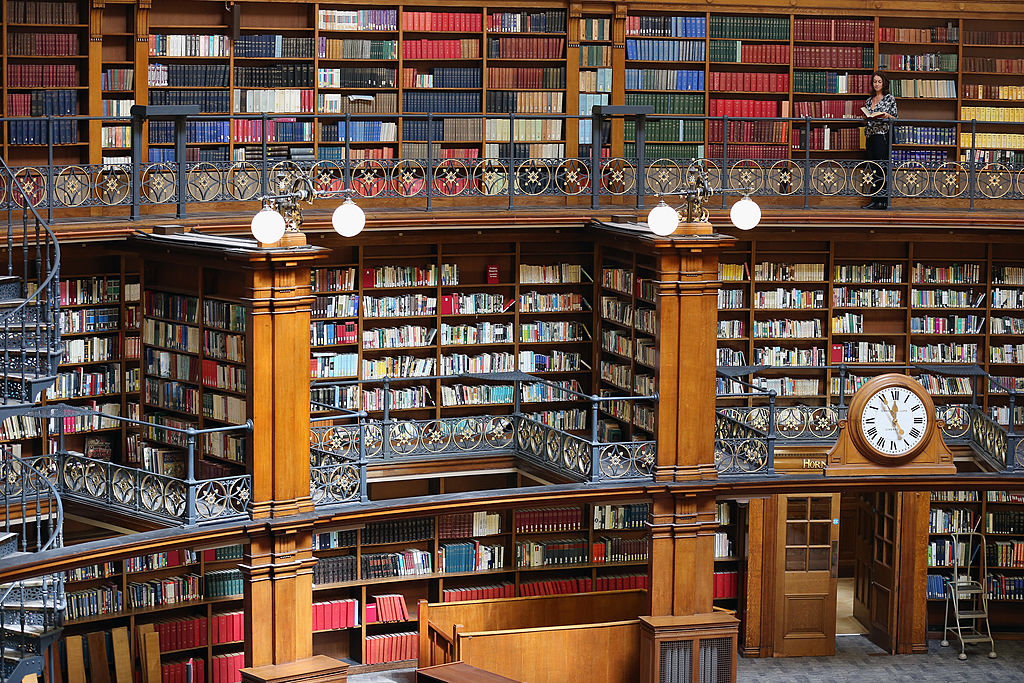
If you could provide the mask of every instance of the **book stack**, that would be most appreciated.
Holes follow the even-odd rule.
[[[405,632],[392,634],[366,636],[366,664],[372,664],[415,659],[417,655],[419,634],[415,632]]]
[[[244,652],[236,652],[213,655],[211,659],[211,671],[213,683],[241,683],[242,679],[239,670],[244,667]]]
[[[367,615],[367,623],[407,622],[410,618],[404,596],[400,594],[371,595],[374,601],[373,605],[368,603],[366,607]]]
[[[164,663],[161,666],[161,680],[165,683],[189,683],[192,681],[200,681],[205,680],[205,660],[201,658],[190,658]]]
[[[341,555],[335,556],[318,558],[313,572],[313,584],[318,585],[339,583],[357,580],[358,558],[354,555]]]
[[[180,618],[161,621],[153,624],[154,628],[159,635],[160,652],[164,652],[205,646],[207,642],[207,619],[203,616],[193,618]]]
[[[739,583],[739,573],[735,570],[729,571],[715,571],[713,577],[713,599],[729,599],[738,597]]]
[[[515,585],[509,582],[505,582],[499,585],[456,588],[447,588],[442,590],[442,602],[456,602],[474,600],[510,598],[515,597]]]
[[[212,615],[211,626],[212,645],[228,643],[239,642],[244,641],[244,613],[241,611],[216,613]]]
[[[359,604],[357,599],[342,599],[332,601],[313,603],[313,631],[322,631],[359,626]],[[400,596],[395,596],[402,599],[404,605],[404,598]]]
[[[227,569],[204,573],[204,580],[206,596],[209,599],[241,595],[243,591],[243,580],[241,571],[236,569]]]

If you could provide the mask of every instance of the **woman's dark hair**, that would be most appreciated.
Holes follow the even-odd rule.
[[[869,95],[874,96],[875,92],[873,84],[874,77],[877,75],[882,79],[882,85],[881,92],[884,96],[890,94],[890,80],[882,71],[874,71],[871,75],[869,82]]]

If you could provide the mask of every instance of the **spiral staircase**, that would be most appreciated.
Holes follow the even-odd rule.
[[[6,200],[7,218],[6,245],[6,269],[0,277],[0,421],[27,412],[39,398],[41,393],[55,382],[61,354],[59,319],[59,246],[53,232],[32,205],[40,188],[24,186],[0,159],[0,201]],[[0,682],[20,683],[35,680],[54,660],[49,655],[61,632],[65,599],[62,573],[58,573],[0,584]],[[0,498],[3,502],[0,525],[0,567],[15,559],[62,546],[63,506],[55,486],[48,476],[24,460],[12,449],[0,443]]]

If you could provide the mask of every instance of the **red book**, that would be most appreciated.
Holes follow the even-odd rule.
[[[364,268],[363,271],[362,284],[364,288],[371,288],[375,286],[375,282],[374,271],[372,268]]]
[[[832,344],[831,348],[831,352],[830,361],[833,363],[839,363],[843,362],[843,348],[842,344]]]

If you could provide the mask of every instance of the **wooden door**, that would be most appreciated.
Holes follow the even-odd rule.
[[[859,494],[857,498],[857,503],[854,570],[854,588],[853,615],[861,624],[866,625],[870,622],[870,600],[871,568],[873,552],[874,523],[875,513],[875,494]]]
[[[901,493],[881,492],[861,496],[861,513],[859,517],[858,550],[855,579],[854,615],[868,629],[868,638],[878,646],[893,653],[896,645],[896,615],[898,607],[898,584]]]
[[[829,656],[835,653],[837,585],[838,577],[838,511],[839,493],[819,495],[780,495],[779,502],[776,566],[776,580],[774,656]]]

